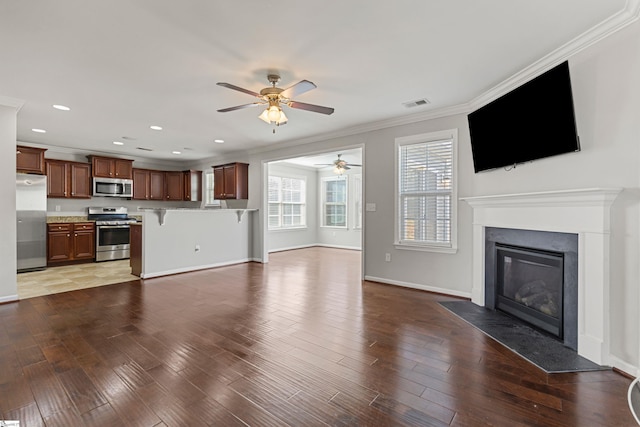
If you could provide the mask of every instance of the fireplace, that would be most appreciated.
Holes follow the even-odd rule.
[[[579,252],[567,254],[564,250],[552,247],[542,249],[564,253],[563,318],[563,342],[582,356],[600,365],[609,365],[610,340],[609,305],[610,207],[622,189],[618,188],[587,188],[581,189],[512,194],[491,195],[463,198],[473,209],[473,254],[472,301],[481,306],[495,308],[495,284],[490,273],[497,270],[488,261],[495,259],[494,246],[497,241],[484,238],[496,228],[565,233],[573,235]],[[540,248],[529,239],[519,242],[498,242],[516,246]],[[575,267],[567,268],[567,260],[575,263]],[[567,279],[574,282],[568,285]]]
[[[526,322],[562,340],[564,333],[563,322],[563,281],[564,257],[563,253],[536,250],[531,248],[496,244],[496,309],[500,310]]]
[[[500,310],[518,319],[513,321],[525,322],[561,340],[566,347],[577,350],[578,344],[578,236],[573,233],[549,232],[547,231],[485,227],[485,306],[491,309]]]

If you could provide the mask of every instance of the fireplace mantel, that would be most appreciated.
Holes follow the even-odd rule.
[[[610,340],[609,321],[609,257],[610,207],[622,188],[589,188],[571,190],[482,196],[461,198],[473,208],[473,276],[472,301],[484,307],[485,249],[485,227],[492,227],[574,233],[578,235],[578,293],[579,297],[578,316],[578,354],[601,365],[608,365]]]

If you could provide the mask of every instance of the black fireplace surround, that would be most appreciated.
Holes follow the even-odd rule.
[[[565,346],[577,351],[578,281],[578,234],[488,227],[485,230],[485,306],[490,309],[499,309],[555,336],[563,342]],[[507,288],[503,289],[505,276],[513,277],[516,283],[507,284]],[[533,271],[532,279],[525,278]]]

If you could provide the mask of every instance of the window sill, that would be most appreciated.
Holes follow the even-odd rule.
[[[432,245],[425,245],[405,244],[396,242],[394,245],[396,249],[401,250],[406,250],[427,252],[442,253],[449,254],[453,254],[457,253],[457,247],[438,246]]]

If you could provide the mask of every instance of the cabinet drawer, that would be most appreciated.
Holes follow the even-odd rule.
[[[47,223],[48,231],[51,232],[61,232],[65,231],[69,232],[72,230],[73,224],[69,223],[49,223],[48,225]]]
[[[90,231],[94,229],[94,223],[75,223],[74,225],[74,229],[75,231],[84,230]]]

